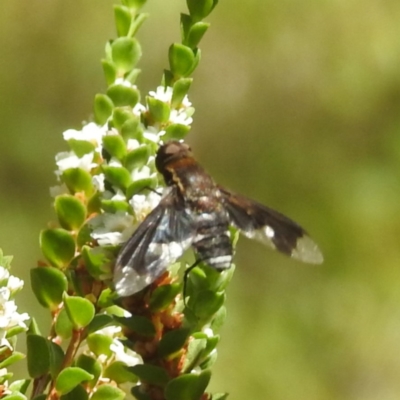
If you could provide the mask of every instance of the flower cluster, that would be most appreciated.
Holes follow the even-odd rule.
[[[90,224],[92,229],[91,236],[100,245],[118,245],[125,242],[134,229],[135,224],[140,223],[145,217],[159,202],[162,189],[158,183],[154,160],[155,146],[165,138],[168,127],[175,126],[190,127],[194,110],[186,95],[178,107],[170,109],[168,119],[160,123],[148,118],[151,113],[149,106],[138,103],[131,109],[131,113],[139,121],[139,127],[133,137],[124,138],[123,151],[113,153],[109,144],[120,140],[122,137],[111,115],[103,126],[93,122],[85,124],[81,130],[70,129],[64,132],[63,137],[70,145],[71,151],[56,154],[56,163],[58,168],[55,173],[62,184],[49,189],[53,197],[72,192],[63,178],[66,172],[76,169],[90,174],[92,187],[100,194],[100,199],[109,204],[117,204],[128,203],[131,213],[124,209],[113,208],[112,212],[105,210],[91,219]],[[159,86],[156,91],[151,91],[147,98],[149,103],[153,100],[161,102],[170,108],[173,94],[173,88]],[[117,79],[116,84],[135,89],[136,87],[125,80]],[[129,190],[129,185],[139,182],[143,186],[137,190]],[[123,172],[127,185],[121,185],[117,175]],[[143,190],[150,187],[154,190],[144,195]],[[116,174],[118,179],[112,180]],[[130,159],[134,160],[131,164]]]
[[[16,303],[15,305],[14,296],[22,289],[24,282],[15,276],[10,275],[8,269],[3,266],[0,266],[0,347],[5,346],[13,350],[12,346],[7,337],[10,331],[19,328],[18,330],[26,330],[27,328],[24,321],[30,318],[27,313],[18,313]]]

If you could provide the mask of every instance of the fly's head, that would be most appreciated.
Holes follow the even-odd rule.
[[[184,163],[190,160],[193,160],[193,155],[190,147],[185,143],[173,140],[171,140],[160,146],[157,153],[155,162],[157,170],[163,175],[165,180],[167,184],[170,182],[174,171],[177,166],[182,162]]]

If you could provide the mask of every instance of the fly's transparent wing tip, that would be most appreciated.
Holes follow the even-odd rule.
[[[291,256],[296,259],[297,259],[306,263],[315,264],[320,264],[324,261],[322,253],[314,241],[307,235],[305,235],[298,239],[296,243],[296,248],[292,250]]]
[[[151,278],[147,275],[142,275],[138,274],[135,270],[127,266],[123,267],[121,266],[116,268],[114,272],[114,284],[115,290],[120,297],[126,297],[134,294],[138,292],[148,285],[152,282]]]

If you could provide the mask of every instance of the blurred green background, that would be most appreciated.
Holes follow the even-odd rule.
[[[323,250],[326,261],[322,266],[304,266],[245,239],[239,242],[236,258],[237,270],[228,292],[228,315],[211,386],[212,391],[230,391],[231,399],[306,400],[388,400],[400,398],[400,2],[396,0],[282,0],[222,0],[208,20],[213,24],[201,44],[203,55],[189,96],[197,110],[192,132],[188,138],[198,158],[218,182],[282,211],[306,227]],[[48,188],[55,184],[54,155],[66,149],[61,133],[68,128],[77,128],[91,115],[93,95],[106,89],[100,64],[106,39],[115,37],[111,0],[61,1],[1,0],[0,7],[0,227],[0,245],[6,254],[14,254],[14,273],[28,281],[29,271],[40,257],[37,234],[54,217]],[[179,38],[178,13],[186,9],[184,0],[150,0],[145,10],[152,14],[138,35],[144,51],[139,82],[142,93],[155,88],[167,63],[167,47]],[[45,334],[47,317],[27,289],[19,298],[20,310],[38,315]]]

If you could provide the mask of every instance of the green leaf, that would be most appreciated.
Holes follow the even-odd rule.
[[[149,302],[149,307],[152,312],[157,312],[162,310],[169,306],[181,290],[181,285],[178,283],[174,283],[172,284],[162,285],[157,287],[152,293]]]
[[[116,361],[107,366],[104,372],[103,376],[110,379],[114,381],[118,384],[121,384],[127,382],[135,383],[137,381],[137,377],[127,369],[126,364],[120,361]]]
[[[57,344],[51,341],[49,341],[50,363],[50,372],[52,377],[55,378],[61,370],[64,359],[64,353],[61,347]]]
[[[141,381],[146,383],[163,387],[167,384],[170,379],[165,369],[160,367],[148,364],[139,364],[128,368],[128,370],[135,374]]]
[[[55,387],[59,394],[66,394],[73,390],[77,386],[81,383],[93,379],[93,375],[78,367],[67,367],[61,371],[56,380]]]
[[[66,394],[62,395],[60,398],[60,400],[88,400],[88,394],[84,387],[81,385],[76,386],[76,387]]]
[[[190,330],[186,328],[181,328],[179,329],[172,330],[166,333],[162,338],[159,344],[158,351],[159,356],[164,358],[172,354],[173,354],[182,349],[188,339],[190,334]]]
[[[90,275],[97,279],[105,273],[105,266],[108,266],[109,260],[106,249],[99,247],[92,248],[88,246],[84,246],[82,249],[82,257],[84,261],[86,268]]]
[[[68,139],[68,144],[73,152],[80,158],[87,154],[91,153],[95,150],[95,146],[93,143],[86,140]]]
[[[64,307],[58,314],[57,317],[55,324],[55,331],[57,335],[63,339],[68,339],[70,338],[72,334],[73,326],[71,322],[65,309]]]
[[[31,317],[31,319],[28,328],[27,334],[30,334],[41,335],[40,330],[35,318]]]
[[[137,89],[119,84],[114,84],[108,87],[107,94],[111,99],[116,107],[125,106],[129,106],[134,107],[138,103],[139,99],[139,93]]]
[[[214,316],[214,318],[212,319],[210,327],[215,333],[219,331],[223,325],[226,319],[226,314],[227,314],[225,305],[219,308],[219,309]]]
[[[148,96],[147,95],[146,100],[152,119],[156,122],[160,123],[164,123],[168,121],[170,116],[170,106],[166,103],[158,99]]]
[[[187,94],[189,90],[193,80],[192,78],[181,78],[174,82],[173,87],[173,92],[171,102],[171,108],[174,109],[179,108],[184,98]]]
[[[153,177],[155,178],[145,178],[137,180],[136,180],[130,185],[126,191],[126,196],[129,201],[134,195],[139,194],[146,194],[145,189],[149,190],[150,189],[154,189],[157,185],[157,178]]]
[[[140,168],[147,164],[149,158],[152,152],[150,146],[146,145],[143,145],[133,150],[128,153],[125,159],[125,165],[128,170],[131,170],[135,168]]]
[[[86,218],[86,209],[82,202],[75,197],[71,195],[63,194],[65,195],[60,195],[55,198],[55,210],[57,214],[58,219],[62,227],[68,230],[75,230],[80,228],[83,224]]]
[[[128,140],[126,139],[132,138],[141,141],[143,140],[143,131],[140,125],[139,124],[139,119],[135,120],[131,119],[127,121],[122,125],[120,132],[124,139]]]
[[[88,300],[84,298],[75,296],[68,296],[65,292],[63,297],[65,308],[70,319],[75,329],[81,329],[85,327],[92,321],[95,314],[95,309],[93,304]]]
[[[65,183],[69,190],[73,193],[84,191],[87,195],[93,191],[92,177],[90,173],[81,168],[71,168],[64,171],[62,175],[62,179]]]
[[[112,122],[116,129],[121,130],[122,127],[125,122],[129,121],[133,121],[139,124],[139,120],[138,117],[133,114],[132,111],[128,110],[125,108],[115,108],[113,113],[113,117]]]
[[[76,238],[77,247],[80,248],[84,245],[91,242],[93,240],[91,236],[92,228],[89,221],[89,223],[84,224],[79,231]],[[89,216],[91,213],[89,209],[90,208],[88,208],[87,212]],[[94,206],[94,201],[93,203],[92,202],[90,206]],[[101,210],[95,210],[98,212]]]
[[[122,3],[128,7],[133,11],[137,11],[145,4],[147,0],[122,0]]]
[[[125,80],[133,84],[135,84],[136,81],[138,77],[142,70],[135,68],[130,71],[130,72],[125,75]]]
[[[88,333],[92,333],[97,331],[112,323],[113,321],[113,317],[107,314],[96,314],[92,321],[91,322],[87,327],[86,329]]]
[[[106,178],[111,184],[116,186],[121,189],[126,190],[130,184],[132,180],[129,172],[125,167],[109,166],[106,165],[102,167],[102,168]]]
[[[74,239],[70,233],[63,229],[46,229],[41,232],[40,237],[40,243],[41,249],[43,254],[50,263],[54,266],[61,268],[65,268],[71,261],[75,254],[75,243]]]
[[[172,124],[167,127],[166,132],[162,137],[163,141],[172,140],[170,139],[179,140],[184,139],[190,130],[192,128],[188,125],[178,124]]]
[[[194,301],[193,307],[193,311],[198,318],[203,321],[208,321],[219,309],[219,308],[223,306],[225,298],[225,295],[216,293],[210,290],[206,290],[198,293]]]
[[[102,63],[103,70],[106,80],[107,85],[110,85],[114,83],[116,79],[117,74],[115,65],[109,60],[104,59],[100,62]]]
[[[137,32],[146,19],[149,17],[149,14],[145,13],[141,13],[136,15],[134,20],[130,27],[129,31],[127,36],[131,37],[135,36]]]
[[[148,337],[152,337],[155,335],[156,331],[152,321],[147,318],[142,316],[132,315],[131,317],[127,318],[115,317],[116,320],[125,326],[139,334]]]
[[[202,355],[207,346],[207,339],[205,338],[201,339],[197,338],[190,341],[188,347],[182,370],[185,372],[189,372],[195,368],[200,362],[202,358]]]
[[[114,214],[118,212],[127,212],[131,210],[131,206],[124,200],[102,200],[101,203],[101,208],[106,212]]]
[[[117,31],[119,37],[123,36],[127,36],[131,23],[132,19],[132,15],[130,10],[128,7],[121,5],[114,5],[114,14]]]
[[[208,369],[197,375],[193,374],[189,374],[181,375],[174,379],[170,381],[167,385],[165,389],[165,396],[166,400],[199,400],[204,393],[211,377],[211,373]]]
[[[24,395],[20,393],[16,392],[10,394],[5,396],[6,397],[2,397],[2,400],[27,400],[27,397]]]
[[[117,158],[117,159],[122,160],[125,156],[127,152],[126,145],[126,144],[122,136],[113,134],[114,135],[108,135],[103,137],[103,145],[110,155]]]
[[[94,118],[96,123],[100,125],[104,125],[112,114],[114,107],[114,105],[112,101],[107,95],[103,94],[97,94],[95,95],[94,106]]]
[[[192,50],[188,47],[179,43],[175,43],[170,46],[169,51],[169,62],[170,68],[174,75],[180,77],[189,75],[193,69],[193,65],[195,62],[195,55]]]
[[[84,354],[81,354],[78,358],[76,362],[76,366],[80,368],[93,375],[93,379],[91,381],[91,387],[94,387],[98,380],[102,372],[102,367],[100,363],[95,359],[92,357],[88,356]]]
[[[49,344],[47,339],[39,335],[31,334],[27,334],[27,360],[28,372],[31,378],[37,378],[49,372],[50,366],[50,353]]]
[[[192,25],[190,29],[187,37],[185,43],[187,46],[193,49],[197,47],[201,40],[204,35],[208,29],[210,25],[209,23],[202,22],[198,22],[193,25]]]
[[[121,390],[115,387],[108,385],[101,385],[91,397],[91,400],[121,400],[125,399],[126,393]]]
[[[211,13],[212,10],[215,6],[217,4],[217,0],[186,0],[187,4],[190,14],[193,19],[193,20],[197,21],[201,20]]]
[[[141,47],[137,39],[133,38],[124,37],[120,37],[113,41],[111,46],[112,50],[112,58],[120,74],[124,74],[129,71],[133,69],[140,59],[142,54]]]
[[[23,394],[25,394],[29,386],[31,381],[28,379],[23,379],[19,380],[16,380],[9,384],[9,390],[11,390],[13,392],[19,392]]]
[[[0,363],[0,368],[5,368],[11,365],[20,360],[25,358],[25,354],[15,351],[12,354],[1,362]]]
[[[63,272],[53,267],[37,267],[30,270],[31,286],[33,291],[37,299],[42,306],[52,310],[56,310],[61,302],[64,291],[66,291],[68,287],[68,282],[66,277]]]
[[[99,333],[93,333],[88,335],[87,339],[87,343],[89,348],[97,357],[101,355],[104,355],[108,357],[112,354],[110,347],[113,341],[112,337]]]

